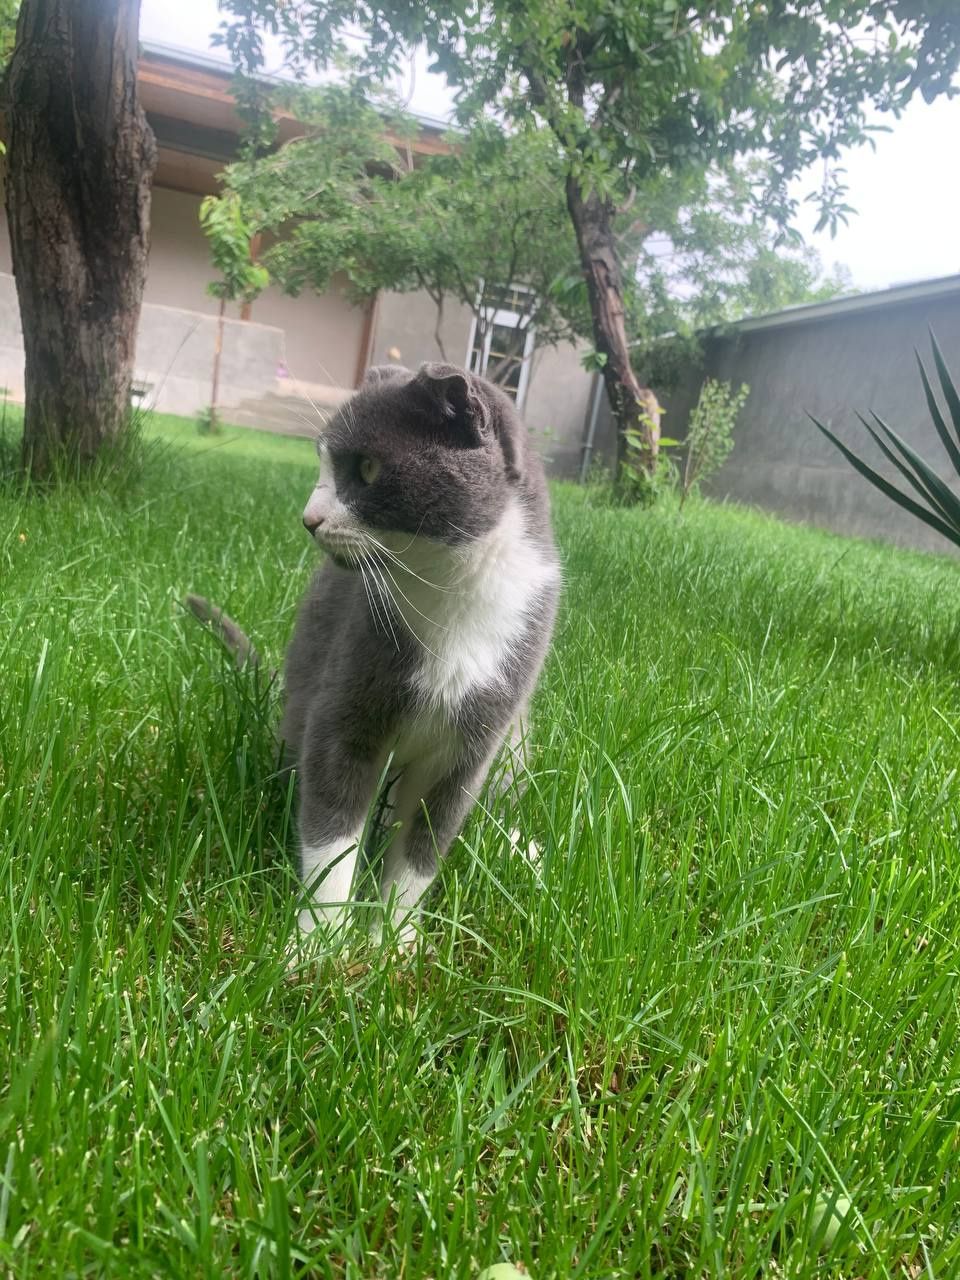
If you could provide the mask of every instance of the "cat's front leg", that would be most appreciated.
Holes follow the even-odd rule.
[[[324,752],[324,758],[308,755],[302,768],[299,825],[301,845],[300,857],[302,881],[310,896],[310,905],[299,912],[298,922],[300,934],[309,934],[319,928],[334,938],[341,936],[347,923],[355,868],[367,818],[375,799],[378,775],[374,765],[340,753]]]
[[[384,855],[380,888],[383,906],[392,912],[392,923],[402,945],[411,946],[416,936],[417,907],[436,876],[439,859],[445,856],[479,795],[490,760],[486,758],[481,765],[460,765],[427,786],[422,770],[410,770],[398,781],[395,805],[396,832]]]

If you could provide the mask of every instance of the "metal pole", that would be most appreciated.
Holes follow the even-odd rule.
[[[581,447],[582,452],[579,479],[580,484],[585,482],[593,451],[603,383],[600,373],[595,373],[591,404],[589,423],[585,438]]]

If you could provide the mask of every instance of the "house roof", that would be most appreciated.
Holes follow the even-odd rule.
[[[927,301],[945,296],[960,295],[960,273],[946,276],[904,283],[876,290],[838,297],[822,302],[799,304],[774,312],[744,319],[716,328],[714,332],[734,331],[740,333],[770,330],[834,319],[879,308]]]
[[[217,174],[236,154],[242,127],[231,88],[233,70],[228,62],[169,45],[143,42],[138,71],[140,99],[156,135],[158,147],[157,185],[203,195],[217,191]],[[414,115],[421,128],[410,144],[412,152],[421,155],[444,153],[450,148],[445,136],[449,128],[442,120]],[[289,113],[277,114],[278,139],[282,142],[304,134],[304,127]]]

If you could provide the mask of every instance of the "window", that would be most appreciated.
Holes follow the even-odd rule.
[[[517,285],[488,292],[484,298],[485,305],[480,309],[480,323],[476,315],[471,326],[467,362],[470,371],[482,375],[495,374],[498,385],[522,407],[528,380],[535,339],[534,330],[527,322],[531,302],[530,291],[523,286]],[[504,360],[508,362],[506,371],[503,367]]]

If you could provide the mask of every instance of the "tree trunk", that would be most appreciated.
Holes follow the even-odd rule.
[[[224,322],[226,303],[226,299],[221,296],[219,305],[213,364],[210,408],[209,419],[210,431],[216,433],[219,428],[219,413],[218,406],[220,375],[224,333]]]
[[[582,268],[587,283],[596,352],[605,359],[602,375],[617,428],[617,476],[630,452],[628,433],[634,433],[641,440],[640,463],[649,475],[656,467],[659,445],[661,410],[653,391],[641,385],[631,365],[625,323],[622,276],[613,229],[612,210],[595,192],[584,196],[576,179],[570,176],[566,184],[567,205],[576,233]]]
[[[92,462],[105,444],[119,442],[129,421],[131,378],[148,251],[150,185],[156,157],[154,138],[140,106],[137,91],[139,0],[23,0],[18,20],[16,46],[6,78],[9,143],[6,203],[26,356],[23,459],[33,476],[40,479],[60,464],[79,469]]]

